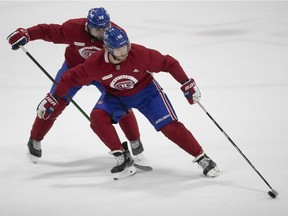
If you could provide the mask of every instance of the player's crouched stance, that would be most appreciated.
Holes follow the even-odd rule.
[[[118,111],[124,108],[127,109],[135,108],[143,114],[156,129],[190,155],[194,157],[193,162],[197,162],[203,170],[204,175],[210,177],[217,177],[220,173],[219,169],[214,161],[206,155],[204,151],[192,134],[178,119],[173,107],[164,91],[154,78],[149,71],[156,73],[165,71],[172,75],[174,79],[182,85],[181,89],[190,104],[198,103],[201,96],[200,92],[193,79],[189,79],[178,61],[169,55],[163,55],[158,51],[136,44],[131,44],[125,32],[124,32],[114,26],[104,32],[104,39],[105,49],[92,56],[84,63],[80,66],[72,68],[66,72],[58,84],[54,94],[47,94],[43,104],[38,107],[38,116],[42,118],[50,114],[57,105],[58,99],[62,97],[67,93],[67,89],[80,84],[79,82],[75,81],[76,76],[81,82],[82,86],[94,80],[100,81],[107,92],[106,96],[99,99],[90,115],[91,119],[90,127],[110,150],[117,162],[111,172],[116,179],[133,175],[136,171],[134,163],[127,148],[121,142],[111,120],[118,122],[124,115]],[[96,65],[99,66],[95,74]]]
[[[62,66],[57,73],[55,80],[57,83],[60,79],[65,71],[83,62],[90,57],[92,53],[97,52],[102,49],[104,44],[103,39],[104,31],[112,26],[118,26],[110,20],[110,16],[106,10],[102,7],[90,9],[86,18],[80,18],[70,19],[61,24],[39,24],[26,29],[22,28],[18,28],[6,38],[11,46],[12,50],[17,50],[22,46],[26,45],[29,41],[42,40],[59,44],[64,44],[68,45],[64,55],[65,56],[65,60]],[[60,99],[58,102],[57,107],[50,116],[50,117],[44,120],[36,117],[33,123],[28,143],[28,150],[27,155],[33,163],[37,163],[43,154],[41,147],[41,142],[54,125],[57,119],[70,103],[70,102],[74,95],[82,88],[78,86],[69,90],[68,94],[70,98],[65,97]],[[125,116],[119,122],[120,127],[129,141],[131,146],[132,154],[140,161],[143,157],[143,153],[144,149],[140,139],[140,134],[136,119],[132,110],[127,110]],[[102,94],[102,87],[100,82],[92,82],[87,85],[95,85]],[[50,93],[54,92],[55,85],[53,83]],[[41,101],[40,106],[43,105]]]

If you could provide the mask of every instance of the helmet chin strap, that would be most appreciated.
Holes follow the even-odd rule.
[[[111,55],[113,62],[111,63],[115,64],[118,64],[122,62],[122,61],[117,58],[114,54],[112,49],[110,49],[109,52],[110,56]]]
[[[117,61],[118,63],[118,64],[122,62],[122,60],[121,60],[116,56],[114,54],[114,49],[110,48],[109,49],[109,54],[112,56],[113,60]],[[127,49],[128,54],[131,48],[131,44],[129,43],[128,42]]]
[[[107,53],[108,51],[108,56],[110,63],[115,64],[119,64],[124,61],[122,60],[124,59],[119,59],[116,55],[115,57],[114,50],[113,48],[110,48],[105,45],[104,47],[106,51]],[[127,49],[127,54],[128,54],[131,48],[131,44],[129,43],[128,42]]]

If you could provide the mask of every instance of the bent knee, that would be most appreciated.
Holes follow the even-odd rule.
[[[109,114],[103,110],[101,109],[95,109],[91,112],[90,117],[90,126],[93,130],[103,126],[103,124],[111,124],[111,118]]]

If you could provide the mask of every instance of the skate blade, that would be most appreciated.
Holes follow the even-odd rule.
[[[30,154],[29,149],[28,152],[26,154],[28,158],[29,158],[31,162],[37,164],[39,160],[39,157],[33,156],[35,155]]]
[[[212,169],[205,175],[208,177],[215,178],[219,176],[220,176],[223,171],[221,171],[217,168],[219,167],[216,167]]]
[[[126,178],[135,174],[136,174],[137,171],[135,167],[133,166],[135,165],[132,165],[121,172],[119,173],[115,173],[111,175],[113,175],[113,179],[116,180],[117,180],[121,179]]]
[[[134,164],[135,168],[136,168],[142,171],[153,171],[153,168],[150,166],[142,165],[135,163]]]

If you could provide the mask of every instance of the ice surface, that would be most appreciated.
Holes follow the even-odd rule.
[[[287,145],[288,41],[288,2],[213,1],[209,2],[122,1],[21,2],[0,2],[1,38],[1,62],[0,85],[1,94],[0,197],[0,215],[12,216],[91,215],[135,215],[139,216],[156,215],[174,216],[179,215],[232,215],[236,216],[249,215],[271,215],[286,216],[288,211],[287,160]],[[114,182],[108,172],[114,164],[114,159],[108,154],[108,150],[90,129],[88,122],[72,104],[66,109],[42,143],[43,157],[37,165],[30,163],[25,155],[26,145],[34,118],[36,106],[49,90],[51,83],[40,70],[21,50],[13,52],[5,39],[14,30],[19,27],[28,27],[41,23],[61,23],[71,18],[85,17],[90,7],[105,6],[114,21],[126,29],[132,41],[174,56],[180,61],[189,76],[195,79],[202,93],[202,103],[209,112],[267,180],[281,194],[273,201],[267,194],[269,189],[220,131],[199,107],[188,105],[177,84],[167,73],[157,74],[156,78],[163,87],[173,103],[179,118],[192,132],[199,141],[209,156],[215,160],[223,171],[222,175],[215,179],[207,179],[201,175],[201,169],[192,162],[192,158],[168,140],[160,133],[155,132],[151,125],[139,112],[135,111],[138,120],[145,151],[146,162],[154,168],[153,172],[141,172],[130,178]],[[42,41],[35,41],[24,46],[53,77],[62,64],[65,45],[56,45]],[[92,87],[84,87],[74,98],[88,114],[99,96],[98,91]],[[124,136],[117,126],[120,135],[124,142]]]

